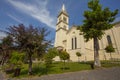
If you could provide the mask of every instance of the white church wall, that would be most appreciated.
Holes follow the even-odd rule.
[[[114,26],[113,31],[114,36],[115,38],[116,50],[117,53],[120,54],[120,22],[119,24]]]
[[[66,40],[66,34],[65,36],[66,32],[67,31],[65,31],[61,29],[60,29],[58,33],[57,32],[56,36],[55,40],[56,38],[55,43],[55,47],[60,46],[64,46],[63,41]]]

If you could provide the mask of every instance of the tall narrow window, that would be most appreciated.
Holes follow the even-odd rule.
[[[107,40],[109,45],[112,44],[112,43],[110,35],[107,35]]]
[[[72,49],[77,49],[77,38],[75,37],[73,38],[72,39]]]
[[[73,41],[73,37],[72,40],[72,50],[73,48],[73,43],[74,45]]]
[[[77,49],[77,38],[75,36],[75,49]]]

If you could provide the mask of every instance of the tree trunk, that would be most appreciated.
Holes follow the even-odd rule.
[[[1,61],[1,65],[3,66],[6,59],[6,52],[3,51],[3,55]]]
[[[99,58],[99,54],[98,49],[99,51],[99,47],[98,43],[99,45],[97,37],[95,37],[93,38],[94,42],[93,41],[94,45],[94,67],[101,67],[101,64]]]
[[[64,61],[64,71],[65,69],[65,59]]]
[[[16,77],[20,75],[21,68],[16,68],[14,73],[14,77]]]
[[[79,56],[78,58],[78,63],[79,61]]]
[[[79,63],[80,61],[80,57],[78,57]]]
[[[32,75],[32,57],[30,53],[29,54],[29,69],[28,74],[31,75]]]
[[[4,55],[1,60],[1,65],[3,66],[4,65],[5,57]]]
[[[107,59],[105,53],[104,52],[104,57],[106,61]]]
[[[110,55],[111,59],[109,60],[112,60],[112,55],[110,51]]]

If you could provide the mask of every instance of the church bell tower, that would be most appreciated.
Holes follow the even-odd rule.
[[[61,48],[65,49],[66,47],[66,34],[69,29],[68,22],[69,24],[69,17],[64,5],[64,3],[62,7],[62,8],[57,18],[56,30],[56,34],[55,39],[54,47]]]

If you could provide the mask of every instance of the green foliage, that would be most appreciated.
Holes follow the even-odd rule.
[[[19,53],[21,52],[14,51],[11,55],[10,61],[9,59],[10,64],[13,64],[18,67],[19,66],[23,64],[23,62],[25,55],[24,53]]]
[[[118,12],[117,8],[116,10],[112,12],[108,9],[110,8],[105,8],[104,10],[100,4],[99,5],[99,0],[91,0],[88,4],[88,8],[91,9],[84,12],[84,18],[85,16],[84,24],[80,27],[82,28],[77,28],[79,29],[83,32],[84,38],[85,36],[86,41],[89,41],[89,39],[96,37],[100,39],[101,39],[102,35],[104,34],[104,30],[107,30],[113,27],[113,25],[111,24],[115,19],[115,17]]]
[[[64,64],[62,69],[66,69],[65,64],[65,60],[69,60],[70,56],[66,51],[61,51],[59,54],[60,59],[64,61]]]
[[[58,54],[58,50],[55,48],[50,48],[48,51],[48,53],[52,60],[55,56],[59,55]]]
[[[105,48],[106,52],[111,53],[111,52],[115,52],[115,50],[112,45],[109,45]]]
[[[80,52],[76,52],[76,54],[79,58],[81,55],[81,53]]]
[[[66,51],[61,51],[59,55],[61,60],[69,60],[70,56]]]
[[[112,21],[113,22],[115,19],[116,14],[117,16],[118,10],[117,8],[115,11],[112,12],[112,10],[111,12],[109,8],[102,8],[101,4],[99,4],[99,0],[90,0],[92,1],[88,2],[88,6],[89,10],[85,11],[84,14],[85,20],[83,22],[85,23],[80,27],[82,28],[78,28],[79,30],[83,32],[83,36],[84,36],[86,42],[90,40],[91,39],[93,39],[94,43],[93,41],[94,47],[94,65],[95,67],[99,67],[101,66],[99,58],[99,54],[98,49],[99,51],[98,46],[98,39],[101,39],[103,34],[104,34],[104,31],[109,29],[113,27]]]
[[[78,57],[78,61],[79,63],[80,59],[79,57],[81,56],[81,53],[80,52],[76,52],[76,54]]]
[[[52,58],[50,54],[48,53],[46,53],[44,57],[46,66],[48,65],[49,66],[52,62]]]
[[[54,57],[58,55],[58,50],[55,48],[51,48],[48,50],[48,54],[47,52],[44,57],[45,61],[46,70],[47,72],[50,67],[52,63]]]

